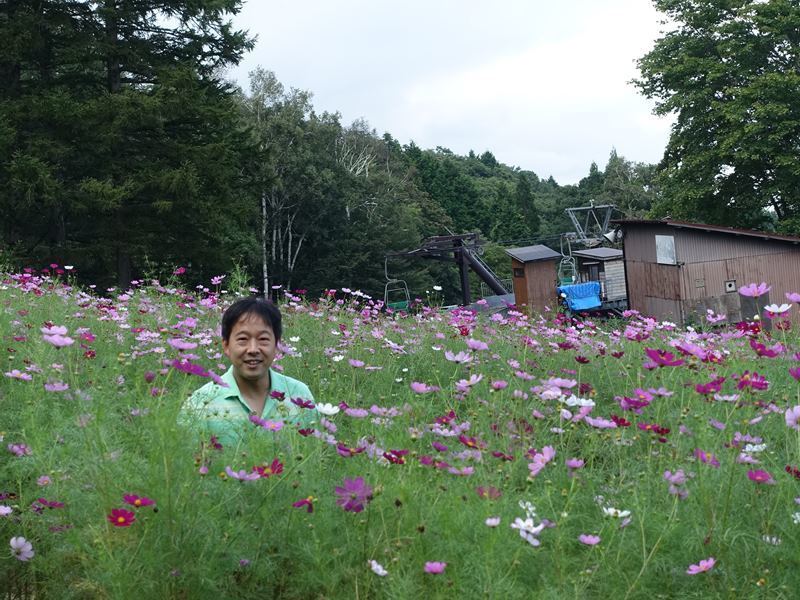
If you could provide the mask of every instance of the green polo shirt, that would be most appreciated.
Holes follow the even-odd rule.
[[[181,410],[180,420],[194,428],[206,430],[209,435],[215,435],[223,445],[236,443],[245,429],[256,427],[248,418],[256,413],[250,409],[241,394],[233,373],[233,366],[220,377],[230,387],[224,387],[212,381],[207,383],[192,394],[184,404]],[[291,402],[291,398],[300,398],[314,402],[314,398],[306,384],[270,369],[270,388],[260,417],[265,420],[280,421],[289,426],[301,425],[307,426],[317,418],[316,410],[301,408]],[[283,401],[272,397],[273,392],[284,393]]]

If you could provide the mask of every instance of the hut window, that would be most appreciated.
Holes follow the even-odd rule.
[[[514,268],[513,271],[513,276],[516,277],[520,278],[524,277],[524,269],[522,268]]]
[[[657,264],[662,264],[673,265],[677,264],[676,257],[674,240],[674,236],[655,235]]]

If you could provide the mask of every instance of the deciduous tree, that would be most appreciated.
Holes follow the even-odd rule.
[[[800,163],[797,159],[800,139],[800,4],[793,0],[655,0],[655,7],[666,15],[670,29],[656,42],[654,48],[638,61],[641,75],[635,83],[644,95],[656,101],[656,114],[674,114],[676,118],[660,169],[664,198],[656,207],[657,214],[729,225],[759,226],[764,223],[769,209],[781,222],[794,219],[800,209]]]

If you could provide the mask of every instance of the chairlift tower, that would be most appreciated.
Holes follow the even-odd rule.
[[[575,259],[572,254],[572,244],[580,244],[588,248],[599,246],[603,240],[603,236],[608,233],[611,218],[616,206],[611,204],[601,205],[595,205],[594,200],[590,200],[589,206],[565,208],[565,210],[573,225],[574,231],[562,233],[560,239],[560,247],[562,258],[558,268],[558,276],[560,285],[567,285],[573,283],[577,280],[577,268]]]
[[[599,205],[595,206],[594,201],[590,200],[590,206],[568,208],[564,209],[573,224],[575,240],[587,247],[594,247],[602,244],[604,234],[608,233],[611,218],[616,206],[612,204]]]

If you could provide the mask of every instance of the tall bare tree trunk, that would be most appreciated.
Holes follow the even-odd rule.
[[[267,245],[267,204],[266,193],[262,192],[261,199],[261,215],[262,219],[261,228],[262,256],[262,269],[264,293],[264,298],[269,298],[270,294],[269,279]]]

